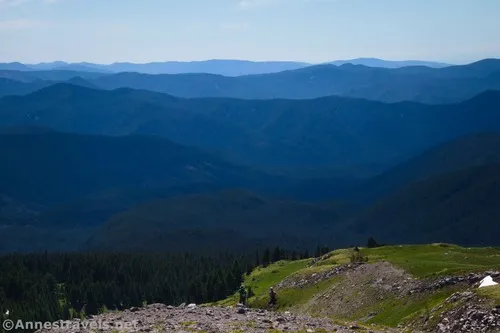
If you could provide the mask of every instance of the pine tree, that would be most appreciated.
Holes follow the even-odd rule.
[[[375,240],[373,237],[370,237],[367,242],[367,247],[370,248],[374,248],[379,247],[379,245]]]
[[[256,267],[260,266],[261,262],[260,257],[258,249],[255,253],[255,263],[254,261],[255,267]]]
[[[262,259],[262,264],[265,268],[266,267],[270,264],[271,257],[270,259],[270,252],[269,248],[266,248],[264,251],[264,253]]]
[[[277,262],[281,260],[282,260],[282,252],[280,248],[278,247],[276,247],[273,252],[271,260],[271,262]]]

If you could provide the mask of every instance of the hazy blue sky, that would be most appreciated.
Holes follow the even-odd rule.
[[[361,57],[376,57],[388,59],[413,59],[434,60],[461,63],[488,57],[500,57],[500,0],[0,0],[0,62],[10,61],[33,62],[60,60],[75,62],[84,61],[103,63],[118,61],[142,62],[176,60],[229,59],[272,60],[295,60],[315,62]]]

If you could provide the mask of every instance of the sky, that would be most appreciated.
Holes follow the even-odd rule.
[[[454,63],[466,63],[485,58],[500,58],[500,0],[0,0],[0,62],[16,61],[30,63],[55,61],[107,63],[118,62],[188,61],[212,59],[241,59],[258,61],[275,60],[305,61],[313,63],[362,57],[374,57],[392,60],[427,60]]]

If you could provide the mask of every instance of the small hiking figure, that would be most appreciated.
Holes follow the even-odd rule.
[[[269,305],[274,306],[275,306],[277,302],[276,293],[273,288],[272,286],[270,289],[269,295],[270,299],[269,301]]]
[[[247,295],[247,291],[244,285],[243,283],[238,290],[239,296],[239,303],[245,305],[246,305]]]

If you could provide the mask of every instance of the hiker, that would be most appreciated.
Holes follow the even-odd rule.
[[[275,306],[277,302],[276,293],[273,288],[272,286],[270,289],[269,295],[270,299],[269,301],[269,305],[274,306]]]
[[[238,290],[239,296],[239,303],[245,305],[246,305],[247,293],[247,291],[244,285],[243,283]]]

